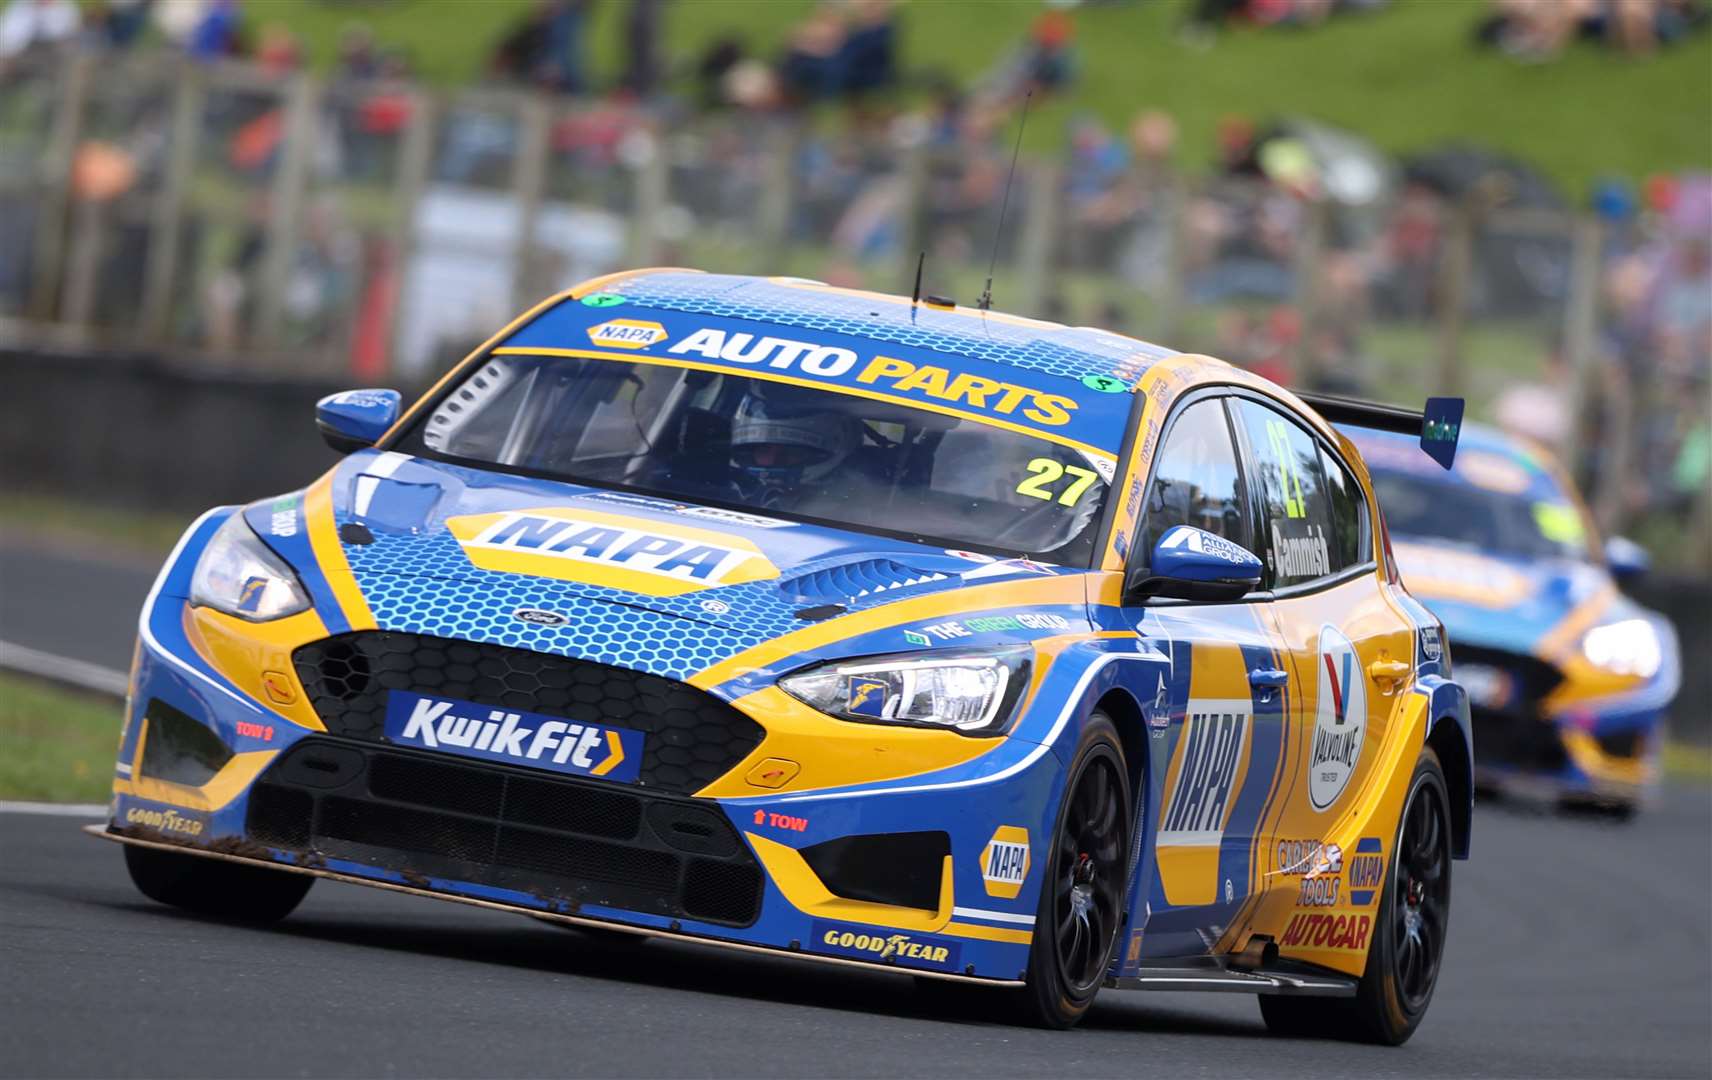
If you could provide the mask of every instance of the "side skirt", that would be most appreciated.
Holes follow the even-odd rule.
[[[1121,989],[1247,993],[1332,997],[1354,997],[1357,991],[1358,979],[1341,974],[1322,971],[1309,965],[1277,963],[1272,967],[1242,970],[1223,967],[1204,959],[1195,962],[1144,968],[1137,975],[1107,979],[1105,986]]]
[[[1024,981],[975,977],[838,958],[782,948],[734,942],[682,932],[641,927],[612,921],[563,914],[389,882],[317,868],[214,851],[191,846],[115,834],[104,825],[92,824],[81,827],[88,835],[105,840],[183,854],[264,867],[271,870],[309,875],[336,881],[456,903],[571,925],[677,940],[750,953],[997,988],[1023,987]]]

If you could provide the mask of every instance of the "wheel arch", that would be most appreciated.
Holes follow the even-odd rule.
[[[1147,789],[1146,781],[1148,765],[1149,743],[1146,723],[1139,704],[1133,696],[1124,689],[1113,687],[1106,690],[1092,708],[1110,717],[1116,729],[1124,759],[1126,778],[1132,798],[1132,825],[1136,807],[1140,805]]]
[[[1453,856],[1459,859],[1468,859],[1471,845],[1473,802],[1473,784],[1471,751],[1461,726],[1454,716],[1444,715],[1436,719],[1425,742],[1436,752],[1446,782],[1451,814]]]

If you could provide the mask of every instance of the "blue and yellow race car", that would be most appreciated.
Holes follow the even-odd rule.
[[[1362,459],[1325,417],[1415,432],[1432,457],[1452,460],[1462,403],[1442,399],[1420,413],[1300,398],[1230,365],[1104,332],[806,282],[653,269],[598,279],[537,306],[495,336],[408,410],[391,390],[352,390],[319,405],[322,433],[349,456],[305,490],[208,512],[187,531],[145,602],[108,827],[139,889],[156,900],[229,918],[280,919],[319,876],[493,907],[600,931],[668,936],[997,988],[1026,1021],[1068,1027],[1104,987],[1256,991],[1273,1028],[1401,1043],[1417,1026],[1432,996],[1448,932],[1451,862],[1469,852],[1472,770],[1467,697],[1451,676],[1441,625],[1401,587]]]
[[[1627,815],[1656,785],[1664,721],[1680,686],[1677,638],[1669,621],[1622,595],[1619,584],[1646,571],[1646,553],[1631,541],[1616,537],[1601,544],[1590,515],[1569,479],[1544,450],[1492,429],[1468,424],[1452,471],[1419,467],[1422,455],[1399,436],[1370,430],[1351,432],[1371,471],[1407,584],[1445,623],[1456,644],[1458,681],[1468,689],[1476,729],[1476,786],[1493,792],[1538,796]]]

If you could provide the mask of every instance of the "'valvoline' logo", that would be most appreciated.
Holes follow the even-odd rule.
[[[1321,629],[1318,652],[1318,697],[1309,760],[1309,792],[1311,804],[1316,811],[1328,810],[1345,790],[1361,755],[1367,717],[1364,679],[1360,671],[1360,662],[1350,641],[1336,629],[1328,625]]]
[[[520,764],[576,775],[592,776],[632,783],[639,777],[644,737],[641,732],[602,724],[584,723],[446,698],[429,697],[393,690],[389,693],[384,733],[391,742],[512,764]]]

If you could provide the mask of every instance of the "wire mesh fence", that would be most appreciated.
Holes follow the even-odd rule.
[[[1283,169],[1192,174],[1076,136],[1058,158],[1022,157],[1000,229],[1011,145],[994,123],[942,124],[927,116],[839,121],[768,113],[667,114],[636,105],[486,89],[438,93],[410,83],[328,81],[231,64],[198,67],[143,53],[119,60],[72,53],[31,55],[0,72],[0,334],[15,343],[40,339],[168,350],[186,362],[276,374],[347,375],[353,383],[415,382],[454,359],[532,301],[599,273],[651,263],[810,277],[834,284],[906,292],[924,251],[927,290],[972,303],[992,267],[998,308],[1057,322],[1098,326],[1216,355],[1289,384],[1410,402],[1429,392],[1465,393],[1476,416],[1500,420],[1556,447],[1590,488],[1602,524],[1688,530],[1704,564],[1709,497],[1695,447],[1706,440],[1708,335],[1692,314],[1692,289],[1706,289],[1707,236],[1655,216],[1615,223],[1484,184],[1458,189],[1303,138],[1328,164],[1312,182]]]

